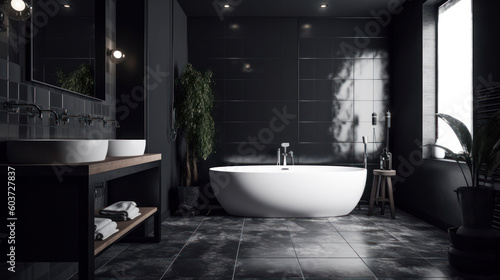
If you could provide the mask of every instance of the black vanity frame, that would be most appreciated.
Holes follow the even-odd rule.
[[[161,187],[160,183],[161,155],[155,154],[147,154],[141,157],[113,158],[95,164],[100,164],[98,168],[92,167],[92,163],[69,166],[63,165],[40,164],[40,165],[1,164],[1,178],[7,183],[7,170],[9,166],[15,169],[15,216],[16,220],[15,239],[16,262],[78,262],[79,279],[94,279],[94,258],[112,244],[120,240],[128,242],[161,242]],[[101,246],[101,250],[95,253],[100,241],[94,241],[94,232],[95,200],[96,190],[104,184],[106,185],[108,197],[108,205],[118,201],[133,200],[140,206],[147,207],[153,210],[134,226],[115,234],[115,240]]]

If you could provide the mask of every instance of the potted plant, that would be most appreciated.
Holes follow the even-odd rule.
[[[480,176],[489,177],[499,168],[500,164],[500,111],[479,128],[477,133],[473,138],[465,125],[460,121],[446,114],[437,114],[437,116],[451,127],[460,142],[463,152],[456,153],[445,147],[434,144],[433,146],[444,149],[459,165],[465,180],[466,187],[458,187],[456,191],[460,201],[463,225],[458,228],[450,228],[449,233],[451,241],[451,245],[448,256],[451,265],[467,269],[488,269],[494,267],[500,259],[498,252],[498,244],[500,240],[500,232],[491,226],[494,196],[492,188],[480,183]],[[468,167],[470,174],[470,182],[461,166],[459,161],[464,161]]]
[[[213,84],[213,74],[210,69],[202,73],[196,70],[189,62],[185,67],[181,75],[177,80],[178,89],[176,99],[176,103],[177,123],[182,132],[183,137],[185,141],[185,156],[183,172],[183,176],[184,186],[178,188],[181,210],[193,212],[196,208],[200,190],[198,186],[198,176],[197,161],[200,159],[206,160],[214,150],[215,134],[215,127],[212,115],[214,100],[213,92],[211,87]]]

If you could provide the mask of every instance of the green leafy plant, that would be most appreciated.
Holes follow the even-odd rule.
[[[82,63],[77,69],[66,75],[61,69],[56,70],[56,75],[58,79],[58,83],[61,83],[61,88],[80,93],[91,96],[94,96],[94,75],[90,65],[86,63]]]
[[[204,74],[198,71],[190,64],[187,64],[177,82],[179,89],[176,99],[176,110],[179,128],[182,129],[186,143],[186,185],[189,186],[196,184],[198,180],[197,162],[199,158],[206,160],[214,150],[215,134],[215,127],[212,115],[214,97],[211,86],[213,85],[213,74],[211,70],[207,70]]]
[[[451,116],[444,114],[435,114],[451,127],[460,142],[463,151],[459,153],[455,153],[451,150],[443,146],[434,144],[432,146],[442,148],[456,160],[460,167],[464,176],[467,186],[478,187],[479,183],[480,169],[484,168],[485,172],[485,176],[490,177],[500,166],[500,110],[480,127],[478,133],[472,138],[471,134],[465,125],[460,121]],[[470,172],[472,181],[470,185],[467,178],[461,166],[459,161],[465,161]]]

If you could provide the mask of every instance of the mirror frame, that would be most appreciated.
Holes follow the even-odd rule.
[[[32,38],[37,34],[33,34],[33,30],[36,30],[33,25],[33,21],[31,17],[28,23],[30,27],[29,36],[29,49],[27,52],[28,57],[27,61],[28,63],[27,79],[31,82],[42,85],[68,93],[98,101],[105,101],[106,97],[105,91],[106,85],[105,69],[106,65],[106,1],[104,0],[95,0],[94,37],[95,35],[94,44],[94,97],[77,92],[62,88],[58,86],[40,81],[34,78],[34,41]],[[32,15],[33,15],[37,12],[33,10]]]

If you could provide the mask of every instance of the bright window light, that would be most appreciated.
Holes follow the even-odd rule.
[[[471,0],[450,0],[439,7],[438,32],[438,112],[450,115],[458,119],[464,123],[472,134],[472,120],[473,76],[472,61],[472,7]],[[461,145],[454,133],[448,125],[441,120],[438,120],[438,137],[437,144],[450,148],[453,152],[458,152],[462,151]]]

